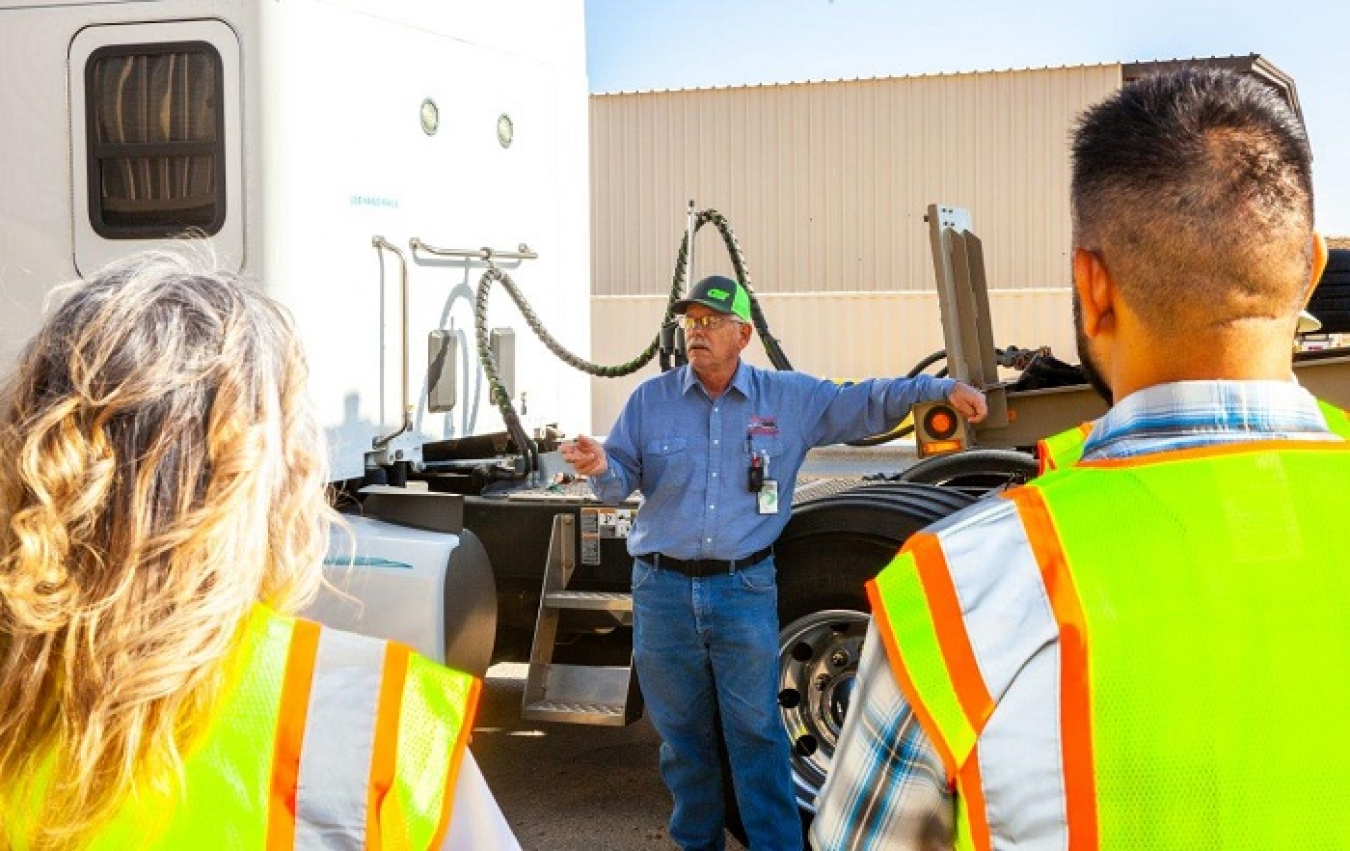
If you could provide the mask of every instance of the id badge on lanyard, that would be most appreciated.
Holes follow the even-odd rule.
[[[757,495],[757,512],[762,515],[776,514],[778,510],[778,482],[768,477],[769,471],[770,457],[767,451],[759,450],[752,450],[748,474],[748,489]]]

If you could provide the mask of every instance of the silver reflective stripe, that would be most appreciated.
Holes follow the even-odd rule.
[[[1067,810],[1059,722],[1059,656],[1057,643],[1038,652],[1004,695],[978,743],[980,767],[993,848],[1042,849],[1067,849]]]
[[[981,674],[995,703],[1037,648],[1057,641],[1058,630],[1032,550],[1014,503],[1000,499],[979,515],[973,529],[959,525],[940,531],[937,537],[947,561]],[[1009,621],[1011,612],[1019,615],[1017,621]]]
[[[295,848],[316,851],[365,848],[367,797],[386,644],[375,639],[326,628],[321,631],[306,722],[297,786]]]
[[[1040,571],[1014,503],[1000,499],[979,514],[975,530],[964,529],[963,517],[939,531],[938,538],[948,563],[978,666],[996,708],[979,737],[977,751],[993,848],[1058,849],[1067,848],[1067,815],[1059,719],[1060,667],[1058,629]]]

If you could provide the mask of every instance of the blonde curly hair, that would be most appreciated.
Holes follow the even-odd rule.
[[[33,849],[79,847],[115,814],[127,797],[142,789],[172,790],[181,783],[183,754],[222,696],[229,661],[251,609],[258,601],[289,613],[310,600],[322,582],[321,565],[333,514],[326,501],[323,441],[304,396],[307,367],[284,309],[230,274],[205,271],[199,256],[157,253],[138,256],[73,285],[24,353],[0,398],[0,791],[12,806],[39,777],[48,778],[42,812],[24,815],[26,840]],[[0,808],[0,848],[17,822]]]

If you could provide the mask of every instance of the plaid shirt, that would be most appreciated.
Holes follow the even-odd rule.
[[[812,847],[820,851],[898,851],[902,849],[944,849],[952,847],[954,823],[954,795],[947,785],[944,767],[900,691],[873,627],[869,628],[851,704],[829,775],[817,801],[818,811],[810,832]],[[1084,459],[1117,458],[1206,445],[1264,439],[1340,440],[1329,432],[1315,398],[1293,382],[1190,381],[1148,387],[1120,401],[1094,427],[1085,446]]]

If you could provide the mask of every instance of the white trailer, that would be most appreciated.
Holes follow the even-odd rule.
[[[177,244],[185,229],[205,237],[222,264],[255,280],[292,311],[311,364],[311,391],[328,437],[333,480],[358,481],[372,471],[417,469],[424,445],[504,430],[475,355],[474,290],[490,252],[541,315],[565,320],[552,331],[567,346],[583,351],[589,339],[588,122],[582,0],[495,0],[491,4],[426,0],[163,0],[136,2],[6,2],[0,2],[0,318],[0,364],[8,364],[39,323],[51,287],[141,249]],[[496,614],[492,578],[481,548],[441,512],[428,532],[392,531],[381,523],[358,523],[359,565],[333,573],[369,600],[393,593],[403,605],[323,611],[331,620],[408,640],[430,655],[482,671],[491,651]],[[570,431],[589,430],[589,380],[513,329],[521,318],[505,298],[490,302],[486,320],[505,384],[526,427],[552,423]]]
[[[163,0],[153,2],[0,2],[0,267],[0,358],[6,363],[37,326],[44,294],[54,284],[146,247],[166,244],[189,226],[205,234],[224,263],[253,277],[293,312],[312,365],[311,387],[332,446],[334,479],[361,478],[366,464],[399,456],[417,462],[423,443],[503,429],[474,365],[471,291],[484,267],[477,258],[442,256],[410,245],[537,255],[537,259],[502,260],[541,315],[567,319],[553,331],[565,343],[584,350],[588,329],[587,104],[581,0],[497,0],[487,3],[356,0]],[[515,355],[515,403],[573,430],[589,426],[588,378],[561,366],[542,346],[521,345]],[[457,373],[429,368],[428,341],[448,343]],[[495,326],[520,324],[513,307],[499,299],[488,319]],[[398,251],[408,259],[406,329],[404,325]],[[402,428],[406,398],[412,427],[373,450],[376,440]]]

